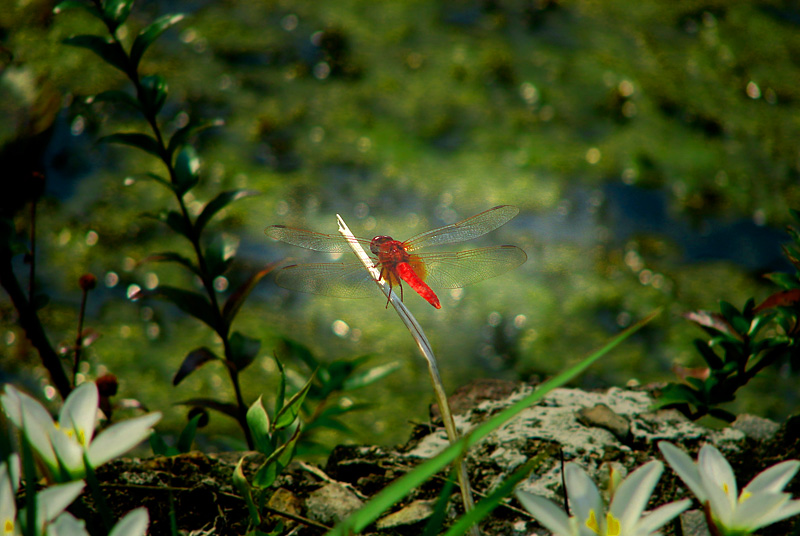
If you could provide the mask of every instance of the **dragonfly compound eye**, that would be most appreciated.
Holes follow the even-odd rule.
[[[370,243],[370,249],[373,254],[378,255],[381,250],[381,246],[387,242],[392,241],[392,238],[388,236],[375,236]]]

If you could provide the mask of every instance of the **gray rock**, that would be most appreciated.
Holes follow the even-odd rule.
[[[738,416],[731,426],[733,428],[741,431],[748,437],[761,441],[772,439],[781,426],[772,420],[748,414],[743,414]]]
[[[339,483],[330,483],[311,493],[306,500],[306,507],[309,517],[321,523],[333,525],[342,521],[363,506],[363,501],[357,497],[354,493]]]

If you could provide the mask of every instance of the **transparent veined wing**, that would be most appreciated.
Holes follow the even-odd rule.
[[[519,209],[511,205],[500,205],[461,221],[420,234],[413,237],[403,243],[407,251],[411,252],[422,248],[471,240],[494,230],[505,224],[519,213]]]
[[[353,252],[348,240],[344,236],[337,234],[324,234],[297,228],[289,227],[281,225],[270,225],[265,230],[265,234],[271,238],[289,244],[316,251],[335,253]],[[368,252],[370,241],[362,239],[356,239]]]
[[[284,267],[277,271],[275,278],[276,284],[286,289],[308,293],[343,298],[358,298],[377,297],[379,292],[374,281],[369,273],[360,262],[352,262],[348,263],[319,263],[292,265]]]
[[[519,266],[527,260],[527,255],[523,250],[515,246],[507,245],[501,245],[456,252],[448,252],[419,255],[425,266],[426,273],[425,280],[431,286],[443,288],[458,288],[498,276]]]

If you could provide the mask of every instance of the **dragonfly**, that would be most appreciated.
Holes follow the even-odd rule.
[[[405,241],[399,241],[383,234],[370,239],[355,238],[364,248],[372,253],[371,259],[381,278],[391,288],[398,287],[403,301],[403,282],[438,310],[442,307],[440,301],[431,286],[446,289],[458,288],[498,276],[519,266],[527,260],[526,252],[514,245],[499,245],[454,252],[420,252],[424,248],[457,243],[477,238],[502,226],[518,214],[519,208],[509,205],[500,205],[464,220],[419,234]],[[366,298],[374,295],[375,280],[360,261],[329,263],[295,264],[278,269],[275,279],[276,285],[290,290],[341,298]],[[348,239],[341,235],[326,234],[280,225],[270,225],[265,230],[266,235],[278,241],[311,250],[332,253],[353,252]]]

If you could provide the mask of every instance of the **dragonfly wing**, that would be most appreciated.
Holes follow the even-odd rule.
[[[276,284],[286,289],[308,293],[343,298],[364,298],[377,296],[376,284],[369,273],[361,263],[355,262],[353,263],[326,263],[291,265],[283,268],[278,271],[275,278]]]
[[[403,243],[407,251],[413,251],[425,247],[459,242],[474,239],[498,228],[516,216],[520,212],[517,207],[510,205],[500,205],[479,214],[461,221],[417,235]]]
[[[333,235],[318,233],[302,229],[294,228],[281,225],[270,225],[265,230],[265,234],[271,238],[282,242],[316,251],[339,253],[353,251],[348,241],[344,236],[336,234]],[[355,239],[360,243],[368,248],[369,241],[362,239]]]
[[[527,259],[526,253],[518,247],[509,245],[502,245],[457,252],[439,253],[419,256],[425,264],[426,276],[425,281],[431,285],[443,288],[458,288],[500,275],[524,263]]]

